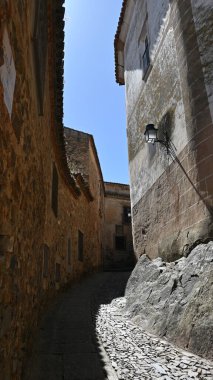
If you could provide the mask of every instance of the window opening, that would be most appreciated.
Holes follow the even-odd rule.
[[[83,261],[83,241],[84,237],[83,233],[79,230],[78,233],[78,259],[79,261]]]
[[[52,181],[52,209],[56,217],[58,216],[58,175],[57,170],[55,164],[53,164]]]
[[[49,248],[45,243],[43,246],[43,277],[48,277],[49,269]]]
[[[124,236],[115,236],[115,249],[121,251],[125,251],[126,249],[126,237]]]
[[[143,69],[143,76],[145,75],[150,65],[150,60],[149,49],[149,45],[148,38],[146,35],[145,40],[145,49],[142,57]]]
[[[131,207],[129,207],[125,206],[124,208],[123,206],[123,222],[126,224],[130,224],[131,222]]]
[[[119,235],[122,236],[123,234],[123,225],[116,225],[115,228],[116,235],[119,236]]]
[[[56,282],[60,282],[61,276],[61,268],[59,267],[61,267],[59,263],[56,263],[55,274],[55,276]]]

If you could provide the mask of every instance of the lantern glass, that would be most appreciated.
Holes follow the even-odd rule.
[[[154,124],[148,124],[146,127],[145,134],[144,132],[145,136],[145,139],[147,143],[152,143],[153,145],[156,141],[157,143],[157,130],[154,126]]]

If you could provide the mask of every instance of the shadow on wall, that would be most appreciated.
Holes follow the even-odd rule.
[[[204,38],[206,51],[210,51],[211,38],[209,31],[213,28],[212,10],[202,1],[198,10],[194,2],[177,0],[159,1],[159,17],[155,16],[154,1],[150,0],[147,4],[148,17],[144,15],[145,9],[140,1],[135,1],[135,19],[129,27],[129,32],[125,48],[125,64],[128,123],[128,134],[129,154],[132,188],[135,250],[139,255],[144,253],[144,248],[153,249],[150,256],[172,250],[175,255],[183,254],[195,241],[213,236],[213,181],[212,168],[213,164],[212,149],[213,144],[212,123],[208,94],[208,83],[212,86],[212,77],[206,78],[211,64],[205,65],[205,53],[200,42]],[[160,146],[149,146],[145,148],[144,129],[145,125],[152,122],[159,126],[159,139],[165,128],[171,140],[177,145],[179,163],[168,162],[168,156],[163,154]],[[142,75],[144,64],[143,59],[149,50],[150,66],[147,76]],[[171,12],[168,20],[167,29],[163,29],[166,15],[170,5]],[[162,37],[161,44],[156,52],[156,45]],[[152,233],[154,224],[159,234]],[[147,231],[147,235],[142,232],[143,226]],[[148,35],[148,45],[144,42]],[[144,161],[137,162],[142,156]],[[137,215],[140,209],[141,218]],[[165,8],[160,9],[163,3]],[[147,154],[146,163],[144,158]],[[143,45],[140,38],[144,40]]]
[[[200,53],[192,8],[191,3],[187,5],[187,13],[185,2],[177,0],[162,1],[160,12],[160,19],[158,23],[155,23],[155,18],[149,14],[149,5],[141,10],[141,4],[136,2],[136,11],[142,22],[142,29],[137,31],[137,25],[130,25],[128,38],[125,45],[125,50],[127,57],[125,60],[125,71],[129,73],[140,70],[142,73],[144,65],[143,58],[146,48],[145,40],[148,38],[149,45],[149,54],[151,58],[155,46],[162,33],[162,29],[169,6],[173,11],[173,7],[177,6],[177,19],[174,18],[173,27],[175,31],[174,35],[177,53],[183,49],[184,54],[177,54],[178,64],[180,73],[181,85],[186,123],[187,133],[187,138],[190,143],[190,149],[195,152],[195,160],[197,164],[197,182],[199,182],[199,190],[208,194],[212,194],[212,181],[203,181],[205,166],[205,162],[201,163],[202,159],[207,157],[208,151],[211,155],[212,149],[212,141],[201,144],[203,136],[201,131],[204,127],[211,126],[212,130],[212,120],[209,105]],[[166,123],[167,130],[172,136],[175,126],[172,120],[174,111],[170,109],[158,120],[159,132]],[[138,150],[139,145],[144,144],[144,137],[142,132],[137,130],[137,138],[133,151]],[[165,100],[162,94],[155,93],[154,100],[162,106],[162,102]],[[135,39],[135,44],[138,37],[137,45],[132,46],[135,50],[134,59],[130,59],[128,55],[132,53],[130,43]],[[159,116],[155,114],[145,115],[146,109],[145,106],[144,117],[149,123],[153,116],[156,121]],[[206,21],[209,26],[209,31],[212,24],[209,13]],[[152,162],[155,152],[151,146],[150,159]],[[210,156],[206,165],[210,166],[212,163]],[[210,127],[207,132],[207,137],[211,135]],[[180,29],[176,28],[178,21],[180,24]],[[145,127],[138,125],[136,129]],[[162,79],[157,78],[157,83]],[[201,30],[202,34],[206,30]],[[132,155],[130,147],[130,157]],[[151,97],[147,100],[152,101]],[[145,12],[146,16],[141,13]],[[182,38],[179,37],[181,32]],[[183,57],[185,61],[183,65]],[[150,62],[151,67],[153,62]],[[127,131],[131,134],[133,132]],[[142,108],[140,112],[143,112]]]
[[[202,132],[195,135],[195,130],[197,132],[207,126],[212,130],[212,121],[207,93],[206,91],[205,80],[203,72],[203,65],[201,61],[201,56],[198,44],[197,35],[192,10],[190,6],[186,17],[183,2],[179,1],[177,2],[179,13],[180,23],[183,33],[183,37],[185,56],[186,61],[185,70],[187,73],[187,77],[188,91],[187,96],[183,93],[186,109],[189,105],[189,114],[186,113],[186,119],[187,131],[189,139],[194,138],[191,142],[190,148],[195,151],[195,157],[197,164],[198,175],[197,182],[199,182],[199,190],[210,194],[212,193],[210,187],[211,186],[210,181],[202,181],[204,174],[204,165],[200,164],[200,162],[203,158],[212,153],[212,142],[201,143],[202,139]],[[199,92],[196,85],[196,84],[199,78]],[[187,31],[190,27],[190,40]],[[206,22],[210,22],[210,20],[206,20]],[[190,67],[190,71],[186,69]],[[211,136],[211,131],[208,132]]]
[[[138,70],[142,70],[145,65],[144,56],[145,51],[147,47],[147,41],[149,45],[149,52],[150,56],[153,48],[156,45],[160,35],[161,34],[164,21],[169,9],[169,0],[167,0],[162,2],[160,10],[161,14],[161,19],[159,23],[155,24],[155,28],[154,33],[150,37],[151,30],[150,32],[149,22],[154,22],[154,19],[152,20],[146,5],[141,11],[141,5],[140,1],[136,3],[135,8],[136,6],[135,12],[138,16],[142,22],[140,22],[140,30],[138,30],[137,50],[138,54],[132,59],[125,62],[125,70],[130,72]],[[130,30],[128,38],[125,44],[125,50],[128,50],[130,41],[131,43],[133,36],[135,32],[135,25],[132,24]],[[144,72],[143,77],[146,76]],[[151,45],[149,44],[151,39]],[[123,47],[122,43],[120,46]]]

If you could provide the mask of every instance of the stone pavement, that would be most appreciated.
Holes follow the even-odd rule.
[[[128,277],[128,273],[100,273],[84,279],[79,283],[74,285],[68,290],[60,294],[41,323],[38,335],[33,350],[33,354],[28,364],[28,367],[24,376],[24,380],[95,380],[114,379],[113,369],[105,354],[104,348],[100,346],[95,330],[94,318],[99,306],[98,302],[107,300],[109,303],[114,297],[122,295]],[[102,297],[100,291],[104,284],[104,293],[108,285],[109,284],[110,291]],[[103,357],[105,364],[102,363],[101,356]],[[108,375],[106,375],[104,367],[107,369]]]
[[[35,342],[33,354],[25,374],[24,380],[126,380],[130,379],[137,380],[153,380],[157,379],[166,380],[176,379],[185,380],[194,379],[213,380],[213,375],[211,363],[176,348],[144,331],[131,323],[121,312],[125,301],[123,294],[129,273],[99,273],[85,279],[60,295],[41,323],[38,336]]]
[[[122,311],[125,305],[125,298],[124,297],[113,300],[111,304],[101,306],[96,319],[96,329],[119,380],[194,380],[213,380],[213,362],[201,358],[189,352],[182,350],[166,341],[151,334],[131,322]]]

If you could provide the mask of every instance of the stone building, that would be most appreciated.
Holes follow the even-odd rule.
[[[211,0],[124,0],[115,39],[115,61],[116,81],[121,85],[126,84],[127,129],[130,173],[130,187],[132,210],[134,248],[138,256],[145,253],[152,258],[159,256],[172,261],[189,251],[198,241],[213,238],[212,210],[213,202],[213,59],[213,4]],[[153,123],[158,130],[159,139],[170,143],[174,150],[179,163],[168,155],[164,145],[160,143],[146,144],[144,134],[146,125]]]
[[[130,194],[129,189],[129,185],[107,182],[104,183],[105,186],[104,217],[103,251],[103,256],[104,270],[120,270],[131,269],[134,264],[134,256],[132,240],[131,217]]]
[[[103,210],[104,188],[100,166],[92,137],[86,138],[87,150],[81,154],[87,156],[86,172],[78,166],[72,167],[72,150],[68,146],[75,143],[71,132],[65,130],[67,146],[64,141],[63,110],[64,9],[62,0],[25,0],[19,1],[5,0],[0,3],[0,146],[1,150],[0,165],[0,345],[0,379],[22,379],[22,367],[31,343],[38,319],[47,301],[55,295],[57,290],[79,277],[82,273],[97,270],[101,265],[101,231],[103,223]]]
[[[67,156],[67,160],[70,172],[75,180],[82,194],[77,204],[76,202],[76,213],[81,212],[82,216],[77,221],[78,224],[80,222],[78,229],[85,234],[85,247],[84,260],[81,261],[85,271],[91,271],[102,267],[103,262],[102,255],[102,240],[104,225],[104,183],[99,160],[93,136],[90,134],[79,131],[73,129],[65,128],[65,140]],[[77,273],[77,268],[73,270]],[[79,265],[79,260],[77,260],[77,264]],[[84,197],[84,204],[82,201]]]

